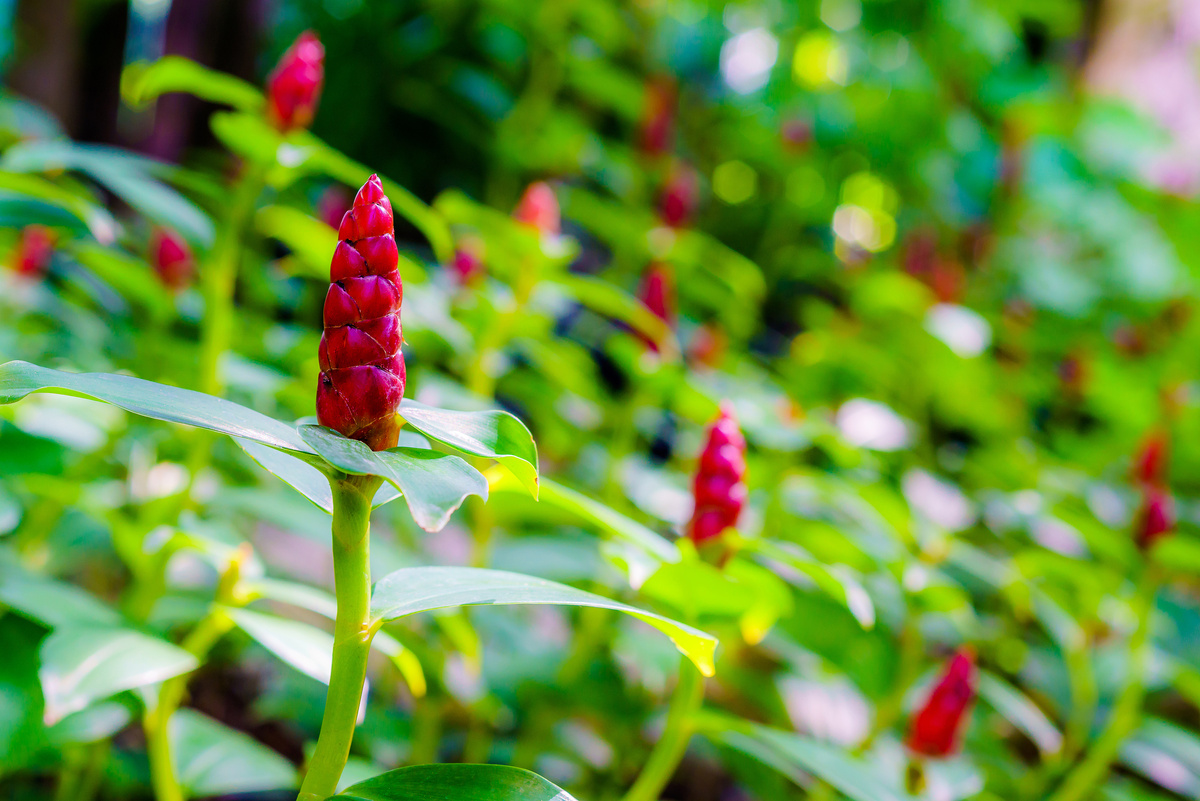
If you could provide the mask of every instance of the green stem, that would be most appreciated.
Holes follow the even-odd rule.
[[[373,631],[370,616],[370,597],[369,530],[371,501],[381,482],[377,476],[352,476],[331,482],[334,503],[332,529],[332,539],[337,605],[331,673],[323,719],[316,749],[309,764],[297,801],[320,801],[334,794],[348,758],[358,716]]]
[[[1123,743],[1138,724],[1145,692],[1144,676],[1151,615],[1158,586],[1158,581],[1154,571],[1147,569],[1143,576],[1133,601],[1136,618],[1136,627],[1130,639],[1128,675],[1105,728],[1087,755],[1066,778],[1055,793],[1050,797],[1050,801],[1081,801],[1092,796],[1095,789],[1105,778]]]
[[[703,699],[703,680],[691,661],[685,657],[681,659],[679,678],[671,702],[664,731],[651,753],[637,780],[624,797],[624,801],[657,801],[662,791],[670,780],[684,755],[694,729],[694,714],[699,708]]]

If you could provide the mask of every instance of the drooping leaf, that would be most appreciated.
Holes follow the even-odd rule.
[[[207,247],[214,241],[214,225],[207,215],[176,190],[154,177],[153,173],[165,169],[165,165],[142,156],[107,146],[79,144],[64,140],[21,143],[9,148],[0,162],[5,169],[17,172],[48,172],[68,169],[83,172],[150,219],[174,229],[191,241]]]
[[[333,798],[357,801],[430,801],[434,799],[452,799],[456,801],[575,801],[570,794],[536,774],[519,768],[499,765],[475,764],[431,764],[412,766],[389,771],[366,781],[351,786]]]
[[[241,438],[233,439],[252,460],[299,492],[316,506],[330,515],[333,511],[332,492],[326,475],[304,460],[254,441]],[[385,483],[377,492],[373,500],[374,509],[403,496],[392,484]]]
[[[38,575],[27,570],[5,552],[0,552],[0,602],[22,615],[50,628],[67,625],[88,625],[113,626],[121,624],[121,617],[116,611],[85,591],[70,584]]]
[[[384,451],[373,451],[363,443],[321,426],[303,425],[298,429],[302,438],[334,467],[351,474],[380,476],[400,490],[416,523],[427,531],[437,531],[444,527],[452,514],[469,495],[476,495],[487,499],[487,483],[481,474],[459,457],[424,449],[400,447]]]
[[[170,643],[132,629],[91,625],[64,625],[55,629],[42,643],[39,675],[45,699],[45,716],[47,723],[52,723],[95,702],[120,692],[160,682],[195,669],[199,663],[193,655]]]
[[[874,765],[849,755],[843,749],[807,737],[760,725],[719,713],[704,713],[698,717],[698,730],[711,740],[743,752],[784,774],[801,786],[808,784],[806,774],[823,780],[854,801],[907,801],[913,798],[884,778]]]
[[[590,607],[616,610],[646,622],[669,637],[706,677],[714,674],[713,659],[716,640],[708,634],[671,619],[558,583],[516,573],[476,568],[432,567],[414,567],[394,571],[377,583],[372,593],[371,610],[377,624],[420,612],[459,606],[500,604],[505,605],[543,604]]]
[[[42,367],[20,361],[13,361],[0,365],[0,404],[14,403],[32,393],[39,392],[78,396],[109,403],[136,414],[160,420],[194,426],[256,441],[275,448],[312,455],[312,450],[291,426],[229,401],[201,393],[123,375],[100,373],[69,373]]]
[[[47,733],[52,742],[58,745],[89,743],[95,742],[111,737],[126,726],[133,718],[134,712],[130,703],[121,698],[92,705],[64,717],[48,729]]]
[[[301,672],[325,684],[329,682],[333,650],[333,636],[327,632],[302,622],[240,608],[226,608],[222,611],[240,628],[254,640],[285,662]]]
[[[527,427],[515,415],[502,411],[456,411],[434,408],[406,398],[401,405],[400,413],[407,423],[429,438],[461,452],[498,461],[512,472],[534,497],[538,498],[538,456],[535,442]]]
[[[990,705],[1007,720],[1027,735],[1043,754],[1050,755],[1057,754],[1062,746],[1062,735],[1046,715],[1034,702],[1001,678],[989,672],[981,671],[978,682],[978,691],[981,698]]]
[[[121,95],[133,107],[144,107],[163,94],[174,92],[186,92],[209,102],[226,104],[247,111],[256,111],[264,105],[263,94],[254,86],[234,76],[212,70],[181,56],[169,55],[152,62],[139,62],[128,65],[121,75]]]
[[[249,736],[191,709],[179,709],[169,720],[169,738],[180,783],[189,796],[202,797],[296,788],[297,784],[297,770],[287,759]]]
[[[264,578],[249,584],[246,589],[250,593],[259,595],[264,598],[302,608],[332,620],[336,619],[337,604],[334,596],[316,588],[294,582]],[[421,697],[426,693],[427,685],[421,664],[414,654],[393,637],[385,632],[379,631],[372,641],[372,647],[389,657],[403,676],[414,696]]]
[[[540,480],[538,500],[541,505],[558,509],[579,520],[588,523],[604,533],[635,545],[663,562],[677,562],[681,558],[677,547],[669,541],[649,528],[580,493],[543,476]],[[497,469],[489,469],[486,473],[490,491],[495,492],[524,494],[525,490],[510,473]]]

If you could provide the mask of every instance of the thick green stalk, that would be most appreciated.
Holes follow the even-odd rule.
[[[652,751],[637,780],[624,797],[624,801],[657,801],[673,775],[684,755],[694,729],[694,715],[703,701],[703,680],[694,665],[686,657],[681,658],[679,678],[671,702],[664,731]]]
[[[1055,793],[1050,797],[1050,801],[1082,801],[1092,797],[1097,787],[1106,777],[1125,740],[1134,730],[1139,722],[1145,691],[1144,676],[1151,615],[1159,582],[1153,570],[1148,569],[1143,576],[1134,599],[1136,627],[1130,639],[1128,672],[1125,684],[1115,704],[1105,728],[1085,757],[1066,778]]]
[[[334,794],[348,757],[357,722],[372,636],[370,613],[369,519],[372,499],[381,482],[378,477],[349,477],[332,483],[334,502],[332,532],[337,610],[331,673],[323,719],[316,749],[309,764],[297,801],[320,801]]]

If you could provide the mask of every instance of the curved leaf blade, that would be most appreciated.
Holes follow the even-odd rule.
[[[323,426],[305,425],[299,427],[300,436],[331,465],[349,474],[381,476],[401,492],[415,521],[424,530],[434,532],[444,527],[452,514],[469,495],[476,495],[486,499],[488,490],[485,478],[461,458],[424,449],[402,447],[376,452],[358,440],[351,439]]]
[[[521,420],[510,413],[498,410],[486,411],[455,411],[436,408],[405,398],[401,405],[400,414],[408,424],[429,438],[461,452],[498,461],[513,473],[536,499],[539,493],[538,458],[537,449],[531,433]]]
[[[184,708],[177,711],[170,719],[168,734],[175,760],[180,783],[191,798],[295,788],[297,784],[296,769],[286,758],[243,733],[230,728],[196,711]]]
[[[156,683],[194,670],[199,664],[193,655],[168,642],[131,629],[74,625],[57,627],[41,644],[39,677],[45,699],[45,721],[50,724],[93,703],[121,692]]]
[[[333,514],[332,492],[325,474],[307,461],[251,440],[235,437],[234,441],[253,461],[294,489],[327,514]],[[401,493],[393,486],[385,483],[378,491],[373,500],[374,509],[401,497]]]
[[[332,798],[353,801],[428,801],[432,799],[454,799],[458,801],[576,801],[570,794],[538,775],[522,769],[508,766],[477,764],[426,764],[393,770],[351,786]]]
[[[245,111],[255,111],[264,105],[263,95],[256,87],[232,75],[211,70],[189,59],[175,55],[169,55],[152,62],[136,62],[125,68],[120,81],[121,96],[134,108],[144,107],[163,94],[174,92],[185,92],[214,103],[226,104]]]
[[[314,453],[292,427],[260,413],[226,400],[196,392],[123,375],[100,373],[71,373],[40,367],[23,361],[13,361],[0,365],[0,404],[14,403],[37,391],[77,396],[112,404],[132,413],[159,420],[193,426],[251,440],[283,450],[307,454]]]
[[[710,676],[714,673],[713,657],[717,640],[710,635],[674,620],[555,582],[511,572],[476,568],[444,567],[415,567],[396,570],[375,584],[370,608],[377,628],[382,622],[421,612],[452,607],[476,605],[519,605],[540,604],[577,606],[610,609],[627,614],[653,626],[671,639],[679,650],[693,662],[703,675]]]

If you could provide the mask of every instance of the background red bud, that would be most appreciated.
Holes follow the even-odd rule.
[[[661,76],[647,81],[645,86],[642,117],[639,128],[639,149],[648,156],[659,156],[668,152],[673,144],[677,101],[677,89],[674,80],[668,76]]]
[[[962,649],[956,653],[912,720],[907,741],[908,747],[915,753],[930,757],[947,757],[956,752],[961,745],[961,734],[967,714],[975,696],[976,672],[973,653],[968,649]]]
[[[676,165],[672,170],[660,198],[660,218],[665,225],[675,228],[686,226],[692,219],[699,204],[699,178],[694,169],[686,165]]]
[[[22,231],[20,238],[12,256],[11,267],[20,275],[30,277],[40,277],[47,271],[53,254],[56,237],[52,230],[44,226],[35,224],[26,226]]]
[[[1161,538],[1173,530],[1175,523],[1174,505],[1169,491],[1161,487],[1148,486],[1143,489],[1142,500],[1136,519],[1135,540],[1138,547],[1144,550],[1149,548]]]
[[[561,230],[561,219],[560,208],[554,191],[547,183],[538,181],[528,186],[513,213],[514,219],[533,228],[543,235],[558,235]]]
[[[285,53],[267,79],[268,114],[273,123],[283,131],[310,127],[315,114],[324,79],[324,49],[315,33],[311,31],[303,32]]]
[[[1137,483],[1158,486],[1164,486],[1166,482],[1169,456],[1169,445],[1166,433],[1160,430],[1155,430],[1148,435],[1143,442],[1136,456],[1134,463],[1134,479]]]
[[[195,259],[187,242],[173,230],[156,227],[151,234],[150,245],[151,264],[162,282],[171,289],[179,290],[189,284],[195,273]]]
[[[746,443],[736,419],[731,405],[727,402],[721,405],[719,415],[709,428],[706,442],[693,483],[694,511],[688,530],[688,536],[699,546],[717,537],[726,529],[736,527],[748,493],[744,480],[746,472],[745,454]]]
[[[402,336],[400,317],[402,290],[394,232],[392,207],[377,176],[372,175],[359,191],[352,206],[340,223],[338,244],[331,264],[331,282],[324,305],[324,330],[319,349],[320,373],[317,395],[317,414],[319,423],[366,444],[376,451],[396,446],[399,429],[396,413],[404,393],[406,372],[401,346]]]

